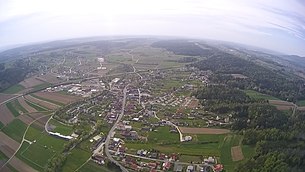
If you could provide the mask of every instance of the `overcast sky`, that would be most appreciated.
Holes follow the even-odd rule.
[[[0,46],[5,46],[15,44],[81,37],[90,36],[121,35],[151,35],[180,36],[194,38],[204,38],[242,43],[261,47],[289,54],[296,54],[305,56],[305,0],[183,0],[0,0]]]

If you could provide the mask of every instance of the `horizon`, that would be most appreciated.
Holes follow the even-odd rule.
[[[145,35],[150,36],[161,36],[180,37],[194,39],[205,39],[229,42],[252,46],[286,54],[305,56],[305,13],[305,3],[298,0],[288,1],[280,0],[275,4],[269,1],[260,0],[256,2],[236,0],[228,2],[223,0],[200,2],[202,1],[187,1],[183,0],[175,1],[145,1],[131,0],[127,1],[117,0],[113,2],[92,0],[88,1],[42,1],[33,0],[25,2],[17,0],[13,1],[0,1],[0,24],[1,48],[6,47],[19,46],[59,40],[74,39],[99,36],[141,36]]]

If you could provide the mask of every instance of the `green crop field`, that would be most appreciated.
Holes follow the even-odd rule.
[[[25,100],[28,105],[32,107],[38,111],[47,111],[48,109],[38,105],[27,100]]]
[[[4,126],[4,125],[0,120],[0,131]]]
[[[19,92],[25,89],[25,87],[21,86],[23,85],[17,84],[15,85],[14,85],[10,87],[3,91],[3,93],[10,94],[14,94]]]
[[[54,126],[56,127],[53,130],[53,132],[57,132],[63,135],[71,135],[73,131],[73,128],[70,126],[62,124],[59,122],[53,119],[52,118],[49,122],[49,124],[53,125]]]
[[[62,171],[74,171],[78,168],[90,158],[91,154],[90,152],[85,151],[78,148],[76,148],[71,151],[71,153],[67,156],[67,160],[66,160],[64,165]]]
[[[4,153],[0,151],[0,162],[8,159]]]
[[[14,120],[3,128],[2,131],[13,139],[20,143],[22,140],[22,138],[27,126],[22,121],[18,119],[14,119]]]
[[[18,101],[19,100],[16,100],[6,103],[7,108],[11,111],[12,114],[16,117],[20,115],[20,113],[27,113],[27,110],[23,107],[21,105]]]
[[[257,99],[273,100],[280,100],[277,98],[272,96],[257,92],[258,91],[250,90],[245,90],[245,92],[250,98]]]
[[[65,140],[51,136],[46,133],[42,130],[32,125],[33,126],[30,126],[26,134],[26,139],[34,143],[31,144],[31,145],[26,142],[22,145],[22,147],[18,153],[17,156],[24,161],[29,165],[36,169],[43,172],[43,168],[47,165],[48,160],[52,158],[54,156],[62,151],[66,142]]]
[[[34,143],[30,145],[20,154],[20,155],[32,162],[36,164],[42,168],[44,168],[50,158],[51,159],[57,152],[50,147],[44,146],[38,143]]]

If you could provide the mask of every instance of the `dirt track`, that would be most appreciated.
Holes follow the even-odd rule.
[[[0,121],[4,124],[6,125],[7,124],[11,122],[14,118],[13,114],[12,114],[6,106],[5,104],[1,105],[0,106]]]
[[[68,103],[74,102],[81,99],[81,97],[72,96],[68,95],[64,95],[59,93],[53,92],[38,92],[34,94],[38,96],[39,97],[40,97],[58,102],[65,104],[70,104]]]
[[[179,128],[184,135],[184,133],[191,134],[225,134],[230,132],[230,130],[226,129],[222,129],[206,128],[195,128],[183,127],[179,127]]]

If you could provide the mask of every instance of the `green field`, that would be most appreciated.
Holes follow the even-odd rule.
[[[0,150],[0,161],[7,160],[8,159],[6,155],[2,152]]]
[[[26,88],[19,84],[16,85],[14,85],[10,87],[3,91],[3,93],[10,94],[14,94],[21,91],[22,90]]]
[[[20,154],[20,155],[27,159],[33,163],[37,164],[39,167],[44,168],[45,165],[47,164],[48,160],[52,158],[56,153],[57,152],[50,147],[47,147],[42,145],[38,143],[34,143],[30,145]]]
[[[33,92],[44,89],[45,88],[49,87],[53,84],[47,83],[44,83],[37,85],[33,87],[31,91]]]
[[[104,166],[99,165],[91,161],[90,161],[84,165],[79,171],[80,172],[95,172],[99,171],[104,172],[113,172],[113,170],[108,169]]]
[[[164,127],[159,127],[154,130],[156,131],[149,132],[148,137],[149,142],[152,143],[152,142],[157,143],[166,143],[179,142],[179,134],[177,133],[170,133],[170,127],[166,126]]]
[[[90,158],[91,154],[91,152],[88,152],[78,148],[76,148],[71,151],[71,152],[67,157],[67,159],[63,167],[62,171],[75,171],[77,169]]]
[[[32,107],[38,111],[47,111],[48,109],[35,104],[27,100],[25,100],[28,105]]]
[[[272,96],[257,92],[258,91],[250,90],[245,90],[245,92],[250,98],[257,99],[273,100],[280,100],[277,98]]]
[[[62,139],[56,138],[45,133],[43,129],[39,129],[31,124],[26,134],[26,139],[33,142],[31,145],[26,142],[22,145],[22,147],[18,153],[17,156],[24,161],[29,165],[34,168],[42,172],[44,168],[47,164],[49,159],[50,159],[54,156],[62,151],[66,142],[66,141]]]
[[[295,103],[299,106],[305,106],[305,100],[300,100]]]
[[[56,132],[57,132],[63,135],[71,135],[73,132],[73,128],[71,126],[65,125],[59,122],[54,119],[52,119],[49,121],[49,125],[50,124],[54,126],[56,127],[51,131]]]
[[[7,108],[8,108],[15,117],[19,116],[21,113],[27,113],[26,109],[21,106],[21,104],[17,101],[19,100],[16,100],[6,103]]]
[[[2,131],[13,139],[20,143],[22,140],[22,138],[27,126],[22,121],[18,119],[14,119],[14,120],[3,128]]]
[[[0,131],[4,126],[4,125],[0,120]]]

